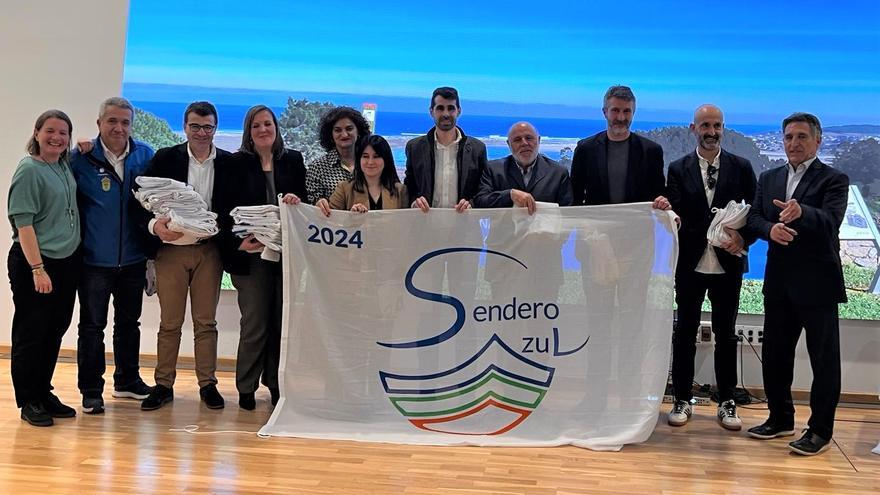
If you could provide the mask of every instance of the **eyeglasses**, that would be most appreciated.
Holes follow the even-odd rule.
[[[710,164],[707,169],[707,185],[708,189],[714,189],[717,182],[715,175],[718,172],[718,168]]]
[[[212,134],[216,130],[216,126],[212,125],[201,125],[193,123],[187,125],[191,132],[196,133],[201,130],[208,134]]]

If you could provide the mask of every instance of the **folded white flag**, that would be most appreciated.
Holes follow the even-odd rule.
[[[739,229],[745,225],[750,206],[744,202],[738,203],[732,200],[723,208],[712,208],[712,211],[715,215],[711,223],[707,232],[707,239],[711,245],[722,248],[722,244],[730,240],[730,236],[725,232],[724,228],[727,227],[735,230]],[[743,250],[736,255],[742,257]]]

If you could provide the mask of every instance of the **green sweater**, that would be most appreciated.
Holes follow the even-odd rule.
[[[41,254],[52,259],[66,258],[74,253],[80,242],[80,222],[76,199],[76,183],[67,163],[46,164],[29,156],[21,159],[13,176],[8,195],[8,216],[13,229],[13,241],[19,242],[18,228],[32,225],[35,231]]]

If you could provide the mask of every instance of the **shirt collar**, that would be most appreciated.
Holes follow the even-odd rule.
[[[212,143],[211,147],[211,151],[206,159],[202,161],[200,161],[196,158],[192,152],[189,142],[187,142],[187,151],[189,158],[191,162],[193,161],[198,164],[201,165],[209,161],[213,161],[216,157],[216,148]]]
[[[456,146],[461,141],[462,137],[460,130],[456,126],[456,138],[453,142],[448,145],[444,145],[440,143],[440,141],[436,139],[436,131],[435,134],[435,145],[436,149],[447,149],[451,147]]]
[[[128,155],[130,151],[130,142],[126,141],[126,146],[121,155],[117,156],[112,152],[103,140],[103,139],[99,137],[100,143],[104,151],[105,157],[117,161],[124,159]]]
[[[812,164],[817,158],[817,156],[815,156],[796,166],[792,165],[789,161],[788,165],[794,173],[801,171],[806,171]]]
[[[706,159],[699,154],[699,150],[697,147],[696,152],[699,160],[700,168],[707,169],[710,164]],[[712,161],[711,165],[715,166],[716,168],[720,168],[720,159],[721,151],[719,148],[719,151]]]

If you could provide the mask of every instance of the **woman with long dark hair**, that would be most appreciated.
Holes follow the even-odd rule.
[[[359,139],[356,148],[356,156],[352,180],[338,185],[329,199],[318,200],[317,205],[327,217],[331,210],[347,210],[360,213],[374,210],[409,208],[406,189],[399,179],[390,146],[381,135],[369,135]]]
[[[17,406],[21,409],[21,418],[34,426],[52,426],[55,418],[75,417],[75,410],[64,404],[52,392],[51,382],[63,336],[71,322],[79,270],[80,221],[76,201],[77,187],[69,165],[69,149],[72,124],[68,116],[59,110],[48,110],[39,116],[27,146],[28,156],[21,160],[13,176],[8,195],[8,213],[13,231],[13,244],[8,257],[8,274],[13,296],[14,312],[12,324],[12,354],[11,371]]]
[[[216,177],[222,181],[214,202],[221,231],[221,253],[225,270],[231,274],[232,282],[238,292],[238,302],[241,314],[241,331],[236,364],[236,385],[239,392],[239,404],[242,409],[252,410],[256,407],[255,393],[261,382],[269,388],[272,404],[276,404],[279,398],[278,377],[281,338],[282,286],[283,280],[281,263],[262,259],[259,252],[264,246],[253,235],[240,239],[232,233],[233,222],[229,211],[240,206],[277,205],[279,195],[286,204],[297,204],[305,194],[305,169],[302,154],[296,150],[285,149],[276,116],[270,108],[262,104],[249,109],[244,120],[241,148],[224,162],[222,173],[218,170]]]

